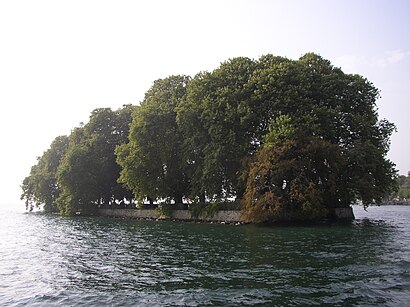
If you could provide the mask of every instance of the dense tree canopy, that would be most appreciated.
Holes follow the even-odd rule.
[[[92,112],[89,121],[86,125],[75,128],[68,137],[64,136],[56,138],[49,149],[38,160],[37,164],[33,166],[29,176],[24,179],[22,186],[23,191],[22,198],[26,200],[26,204],[30,207],[43,205],[44,211],[59,211],[63,214],[72,214],[79,211],[86,213],[92,212],[96,206],[132,198],[132,194],[117,182],[120,170],[119,165],[115,162],[116,158],[114,153],[115,147],[127,141],[131,119],[131,114],[134,107],[128,105],[116,111],[107,108],[97,109]]]
[[[21,199],[25,200],[27,209],[31,210],[35,207],[39,207],[43,206],[45,211],[50,212],[54,212],[58,211],[56,204],[56,200],[60,195],[61,190],[57,182],[57,169],[63,156],[66,152],[68,147],[68,136],[60,136],[55,138],[48,150],[44,152],[42,156],[37,159],[37,164],[32,167],[29,175],[23,181],[22,186],[22,192]]]
[[[52,172],[57,193],[47,200],[38,178],[47,178],[41,158],[23,184],[23,197],[30,203],[54,204],[56,199],[61,212],[68,214],[78,210],[86,211],[105,203],[109,204],[125,198],[176,203],[187,201],[212,202],[233,200],[242,201],[245,214],[253,221],[272,221],[285,212],[293,212],[301,218],[315,219],[326,217],[333,207],[345,207],[360,200],[365,205],[376,202],[392,192],[397,176],[393,163],[386,158],[390,137],[395,128],[389,121],[378,119],[376,104],[379,92],[368,80],[360,76],[347,74],[316,54],[309,53],[296,60],[266,55],[257,60],[241,57],[228,60],[211,72],[201,72],[191,79],[186,76],[172,76],[155,81],[138,107],[129,106],[114,112],[109,109],[98,109],[92,112],[89,123],[72,131],[68,146]]]
[[[386,156],[389,146],[389,138],[395,126],[385,120],[378,122],[375,102],[378,97],[378,90],[365,79],[356,75],[346,75],[339,69],[332,66],[329,62],[314,54],[308,54],[296,61],[283,63],[269,72],[270,79],[259,86],[264,101],[270,101],[274,111],[271,117],[271,132],[266,136],[270,141],[260,147],[250,166],[245,203],[249,217],[258,216],[258,220],[272,219],[283,210],[300,210],[302,216],[314,218],[326,216],[327,212],[326,208],[346,206],[360,200],[366,205],[379,201],[391,192],[396,174],[393,163],[387,160]],[[266,205],[265,197],[276,200]],[[292,132],[283,136],[283,130]]]
[[[184,162],[182,158],[182,138],[176,120],[176,108],[185,94],[189,78],[185,76],[172,76],[165,79],[156,80],[147,92],[144,100],[134,113],[128,143],[118,147],[116,153],[118,157],[117,161],[122,167],[120,182],[124,183],[134,194],[136,199],[142,201],[145,197],[151,200],[158,199],[171,199],[176,203],[182,203],[183,196],[188,196],[189,192],[188,178],[185,174]]]
[[[403,175],[399,176],[397,181],[398,189],[397,194],[393,196],[395,197],[393,198],[398,198],[399,201],[406,200],[406,201],[410,201],[410,171],[407,177]]]
[[[250,151],[252,147],[252,127],[249,121],[249,117],[251,90],[246,85],[256,68],[256,62],[246,58],[236,58],[224,63],[211,73],[200,73],[188,84],[187,93],[178,108],[178,123],[181,129],[184,140],[183,153],[188,164],[188,173],[190,177],[194,196],[206,195],[210,199],[219,199],[241,194],[243,190],[243,186],[239,180],[238,172],[241,167],[242,160]]]
[[[76,211],[91,212],[97,207],[95,205],[110,204],[117,200],[122,201],[126,198],[131,199],[131,194],[117,182],[119,176],[120,168],[116,161],[116,157],[114,151],[117,146],[126,142],[129,131],[129,125],[131,121],[132,106],[127,106],[117,111],[113,111],[108,108],[97,109],[92,112],[89,121],[85,126],[74,129],[70,136],[70,141],[68,149],[58,169],[58,178],[62,191],[61,196],[57,199],[57,203],[61,212],[65,214],[71,214]]]

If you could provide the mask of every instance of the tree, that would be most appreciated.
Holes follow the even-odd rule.
[[[400,200],[405,199],[407,200],[410,199],[410,173],[409,171],[409,176],[405,177],[407,176],[402,175],[397,178],[397,182],[398,190],[395,196],[397,195],[397,196]]]
[[[389,148],[389,138],[394,129],[394,125],[385,120],[378,121],[375,102],[378,97],[378,90],[364,78],[356,75],[346,75],[339,69],[332,66],[330,62],[314,54],[307,54],[296,61],[286,62],[263,72],[272,77],[261,75],[260,81],[255,83],[258,95],[271,103],[273,112],[271,117],[272,129],[271,134],[276,135],[281,123],[280,117],[285,116],[288,126],[293,132],[280,142],[274,142],[275,137],[268,137],[272,140],[261,147],[250,166],[245,203],[248,214],[258,220],[262,218],[273,219],[275,210],[263,203],[263,199],[273,199],[272,203],[279,204],[273,207],[305,211],[304,217],[318,217],[326,215],[326,210],[316,210],[320,207],[325,208],[346,206],[360,200],[366,205],[375,202],[379,202],[392,191],[396,175],[393,163],[385,158]],[[307,214],[305,209],[313,205],[317,207],[313,214]],[[275,185],[268,190],[263,189],[265,182]],[[262,214],[266,208],[266,215]]]
[[[338,146],[322,139],[306,135],[305,131],[293,126],[290,116],[281,115],[272,123],[270,133],[266,136],[264,145],[258,151],[249,167],[249,171],[244,174],[247,179],[247,188],[244,199],[245,206],[244,211],[247,218],[259,222],[272,221],[276,219],[283,219],[286,215],[302,219],[319,219],[325,217],[328,213],[328,207],[339,207],[340,190],[337,183],[337,175],[342,163],[340,150]]]
[[[188,163],[188,173],[190,177],[193,197],[204,199],[204,194],[209,199],[225,199],[243,193],[243,185],[238,178],[242,164],[242,160],[254,147],[252,140],[255,128],[250,125],[251,121],[250,116],[252,112],[249,104],[252,91],[246,86],[257,66],[256,62],[247,58],[235,58],[221,64],[219,68],[210,73],[199,73],[188,85],[187,94],[177,109],[178,115],[178,123],[184,138],[184,149],[185,159]]]
[[[121,110],[113,111],[109,108],[103,108],[94,110],[91,114],[89,122],[85,126],[74,129],[70,136],[70,141],[68,150],[58,169],[58,178],[63,192],[58,201],[59,208],[62,213],[69,215],[79,211],[83,213],[92,213],[98,206],[105,205],[110,205],[117,201],[121,201],[132,198],[132,194],[119,184],[117,181],[120,172],[120,168],[116,161],[115,150],[116,146],[123,144],[126,140],[129,130],[129,125],[131,121],[132,106],[125,106]]]
[[[71,143],[69,149],[58,170],[58,179],[62,189],[62,192],[57,202],[60,212],[64,215],[71,215],[77,212],[81,212],[87,214],[92,212],[95,208],[94,201],[99,199],[97,177],[96,171],[97,167],[97,163],[93,160],[91,147],[84,143]]]
[[[43,153],[43,155],[37,159],[37,164],[32,167],[31,170],[30,175],[24,179],[21,187],[23,191],[21,196],[21,200],[25,200],[27,209],[31,210],[35,207],[43,207],[43,210],[47,212],[53,212],[58,211],[56,204],[56,200],[59,196],[61,191],[57,183],[57,169],[63,156],[66,153],[68,145],[68,136],[57,136],[51,144],[49,149]]]
[[[122,167],[121,175],[119,181],[127,186],[134,194],[137,199],[142,200],[146,197],[152,200],[157,199],[173,199],[175,203],[182,203],[183,197],[189,194],[187,177],[185,173],[184,160],[182,156],[182,138],[176,120],[176,109],[185,93],[189,78],[185,76],[171,76],[167,78],[156,80],[146,94],[144,100],[134,113],[129,138],[129,142],[118,147],[116,151],[117,161]]]

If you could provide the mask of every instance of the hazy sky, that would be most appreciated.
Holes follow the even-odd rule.
[[[138,104],[153,81],[174,74],[193,75],[201,70],[213,70],[223,61],[236,56],[255,58],[268,53],[296,59],[307,52],[316,52],[348,73],[357,73],[366,77],[380,89],[382,98],[378,100],[380,118],[386,118],[397,125],[398,132],[393,135],[389,157],[396,165],[401,174],[407,174],[410,168],[410,1],[388,0],[334,0],[268,1],[258,0],[154,1],[106,1],[100,0],[38,1],[2,0],[0,4],[0,101],[1,105],[0,136],[1,143],[0,158],[0,203],[19,203],[21,181],[28,175],[31,167],[56,136],[70,133],[71,129],[88,120],[89,113],[96,107],[111,107],[116,109],[127,103]]]

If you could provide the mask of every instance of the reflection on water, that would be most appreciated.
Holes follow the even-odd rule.
[[[9,213],[0,215],[0,305],[7,305],[121,305],[239,305],[255,304],[296,305],[318,304],[341,305],[403,305],[410,301],[410,278],[409,227],[410,207],[376,207],[366,212],[358,208],[354,208],[358,220],[348,225],[324,225],[313,227],[300,226],[292,227],[233,226],[168,222],[152,222],[98,218],[68,218],[38,214]]]

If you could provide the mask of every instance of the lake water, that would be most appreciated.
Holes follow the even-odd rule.
[[[99,306],[103,305],[122,306],[187,306],[208,305],[227,306],[250,305],[277,305],[410,306],[410,207],[370,207],[366,213],[361,207],[354,208],[358,220],[348,225],[297,226],[267,227],[247,225],[243,226],[126,220],[104,218],[64,217],[22,213],[0,205],[0,290],[0,306]]]

